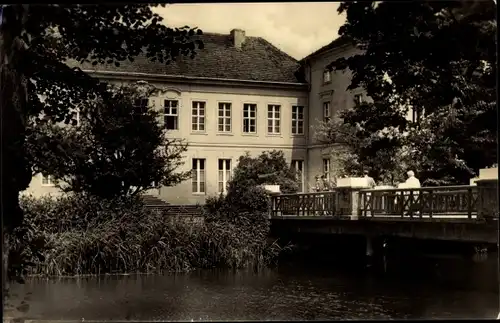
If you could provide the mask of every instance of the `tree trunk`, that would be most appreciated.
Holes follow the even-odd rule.
[[[20,62],[28,46],[20,38],[27,15],[28,6],[22,5],[3,6],[1,13],[0,38],[0,97],[1,129],[1,172],[0,176],[1,184],[1,214],[3,243],[2,254],[3,258],[2,275],[2,281],[5,285],[8,280],[8,233],[22,223],[22,217],[23,213],[19,205],[19,192],[27,188],[31,179],[31,172],[26,161],[24,152],[25,130],[25,120],[27,108],[27,89],[26,78],[19,71]]]
[[[3,295],[6,295],[9,289],[8,268],[8,259],[9,241],[8,237],[9,237],[8,233],[3,230],[2,239],[3,237],[2,254],[2,281]],[[4,301],[3,299],[5,307],[5,298]]]

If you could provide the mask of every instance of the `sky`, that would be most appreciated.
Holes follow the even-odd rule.
[[[199,28],[206,32],[228,34],[233,28],[244,29],[247,36],[262,37],[280,49],[296,59],[300,59],[332,41],[338,37],[338,30],[345,20],[345,15],[338,15],[337,10],[339,3],[329,2],[299,2],[295,3],[238,3],[194,4],[170,4],[163,7],[154,8],[154,11],[163,17],[165,24],[171,27],[181,27],[185,25]]]

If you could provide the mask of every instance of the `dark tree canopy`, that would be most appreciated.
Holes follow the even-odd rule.
[[[131,87],[110,88],[109,104],[103,105],[102,100],[98,100],[87,110],[88,114],[79,114],[79,125],[71,126],[38,121],[29,128],[27,143],[29,157],[33,164],[33,174],[41,173],[51,175],[59,188],[66,192],[85,193],[102,198],[115,198],[133,195],[155,187],[176,185],[190,176],[189,172],[176,172],[177,167],[181,165],[186,146],[181,140],[167,138],[166,130],[158,122],[158,113],[152,109],[142,100],[143,94]]]
[[[95,5],[57,4],[27,5],[15,4],[2,7],[2,23],[0,27],[0,72],[2,123],[2,202],[2,217],[6,225],[13,227],[22,222],[22,213],[19,207],[18,198],[19,192],[27,188],[31,179],[31,161],[27,158],[25,142],[27,119],[32,116],[38,116],[41,112],[57,121],[65,120],[69,123],[71,116],[69,109],[78,103],[83,114],[87,112],[89,102],[100,97],[106,106],[111,98],[106,91],[107,87],[98,80],[89,76],[77,68],[70,68],[64,63],[71,58],[81,62],[88,61],[95,65],[106,63],[118,64],[125,60],[133,61],[134,57],[143,52],[149,59],[167,63],[180,55],[192,55],[204,45],[200,42],[191,40],[190,36],[202,32],[188,27],[178,28],[169,28],[162,24],[162,18],[150,10],[157,4],[105,4]]]
[[[349,39],[360,49],[361,53],[334,61],[329,67],[339,70],[351,70],[353,76],[348,89],[362,87],[373,101],[370,106],[347,112],[343,120],[353,126],[367,125],[362,131],[373,131],[391,127],[397,129],[400,137],[397,142],[391,141],[376,149],[377,142],[370,144],[377,151],[386,150],[388,158],[392,158],[398,147],[408,149],[408,167],[412,167],[427,184],[466,183],[480,168],[492,165],[496,160],[496,76],[497,72],[496,53],[496,5],[494,1],[464,1],[364,2],[342,2],[338,11],[347,13],[347,21],[339,30],[340,35]],[[404,120],[410,107],[421,117],[416,122]]]

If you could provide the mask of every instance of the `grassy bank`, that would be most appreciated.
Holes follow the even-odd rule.
[[[12,262],[29,264],[23,268],[14,269],[25,275],[67,276],[112,273],[148,273],[168,271],[180,272],[200,268],[224,267],[229,268],[239,268],[251,265],[266,265],[272,263],[283,249],[276,244],[268,241],[269,222],[265,213],[256,211],[250,215],[240,211],[239,218],[251,219],[251,221],[234,221],[234,217],[219,209],[205,215],[207,220],[200,224],[187,223],[180,217],[166,217],[159,212],[144,207],[139,199],[116,199],[112,201],[105,201],[83,196],[68,196],[55,199],[45,199],[24,198],[21,203],[25,213],[25,225],[17,230],[11,239],[12,247],[10,257],[25,260]]]

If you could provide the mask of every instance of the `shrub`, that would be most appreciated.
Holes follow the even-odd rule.
[[[161,212],[146,208],[138,199],[123,199],[103,200],[81,195],[70,195],[65,197],[36,199],[30,197],[22,199],[22,206],[26,213],[25,222],[31,226],[34,236],[43,238],[44,248],[41,252],[42,258],[33,260],[34,267],[28,273],[47,275],[71,275],[142,272],[185,271],[197,268],[210,268],[215,266],[237,268],[253,264],[265,264],[271,262],[279,251],[279,245],[266,243],[268,228],[264,230],[257,226],[251,224],[263,219],[266,213],[255,213],[249,212],[238,217],[232,216],[215,216],[215,220],[195,225],[185,222],[183,217],[165,217]],[[266,225],[268,221],[260,221]]]
[[[228,184],[228,193],[241,191],[251,187],[258,186],[264,184],[273,184],[280,185],[280,188],[283,193],[295,193],[298,189],[298,184],[295,171],[290,166],[287,162],[282,151],[273,150],[269,152],[265,151],[257,157],[253,159],[248,153],[239,158],[238,164],[233,173],[231,181]]]
[[[207,221],[225,221],[242,226],[251,226],[260,224],[264,224],[268,225],[269,196],[263,188],[252,186],[242,190],[229,192],[226,196],[222,196],[211,197],[206,200],[205,208],[208,212],[205,216]]]
[[[86,230],[95,226],[107,220],[123,218],[125,214],[129,215],[134,215],[140,217],[143,210],[143,204],[140,197],[127,197],[108,199],[101,199],[90,195],[82,194],[69,194],[56,197],[48,197],[36,198],[29,196],[21,198],[21,205],[29,221],[41,231],[51,233],[67,232],[69,230]]]
[[[282,152],[274,151],[262,153],[258,158],[252,158],[247,154],[239,159],[238,165],[234,171],[234,175],[228,184],[227,194],[208,198],[205,205],[205,219],[208,224],[217,223],[229,223],[239,234],[236,243],[242,241],[249,246],[258,250],[266,250],[261,253],[267,263],[276,259],[283,250],[275,240],[272,244],[268,242],[270,223],[268,216],[270,204],[269,195],[261,185],[265,183],[278,184],[288,192],[295,192],[298,188],[295,178],[295,174],[287,164]]]

